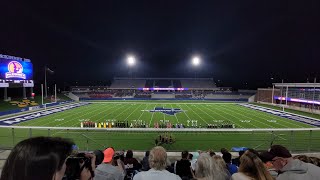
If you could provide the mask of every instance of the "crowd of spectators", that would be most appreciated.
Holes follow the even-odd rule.
[[[87,95],[91,98],[112,98],[113,96],[113,94],[108,92],[109,93],[101,93],[93,92],[95,93],[90,93]]]
[[[114,94],[114,97],[124,97],[133,96],[134,94],[134,90],[113,90]]]
[[[181,154],[181,159],[169,164],[166,150],[160,146],[156,146],[146,153],[142,161],[138,161],[133,155],[133,151],[129,150],[124,154],[124,150],[118,151],[111,147],[109,147],[102,151],[98,150],[91,153],[79,153],[72,141],[57,137],[34,137],[20,142],[13,148],[3,168],[0,180],[72,180],[76,179],[83,180],[125,180],[129,179],[138,180],[182,180],[194,179],[201,180],[276,180],[314,180],[319,179],[320,175],[319,158],[302,155],[292,156],[288,149],[280,145],[272,145],[268,151],[258,152],[253,149],[249,149],[240,153],[240,157],[232,160],[232,154],[226,149],[221,149],[221,155],[217,155],[211,150],[204,152],[199,151],[195,153],[190,153],[184,150]]]
[[[175,98],[180,99],[188,98],[192,98],[192,94],[177,94],[176,93]]]
[[[191,98],[196,99],[202,99],[206,98],[207,95],[242,95],[239,93],[230,91],[230,90],[224,91],[226,90],[197,90],[165,91],[146,91],[142,90],[124,89],[102,89],[100,90],[99,90],[83,92],[74,91],[73,93],[78,96],[82,98],[102,98],[100,99],[107,98],[126,98],[124,97],[132,98],[130,97],[139,98],[151,98],[153,93],[154,94],[174,94],[177,99]]]
[[[133,97],[138,98],[151,98],[152,95],[150,94],[153,92],[149,91],[136,91],[135,96]]]

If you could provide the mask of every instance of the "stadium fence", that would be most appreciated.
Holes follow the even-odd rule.
[[[182,129],[166,128],[161,129],[149,128],[87,128],[65,127],[39,127],[17,126],[0,126],[0,144],[2,149],[10,149],[16,144],[22,140],[30,137],[39,136],[57,136],[72,139],[78,146],[82,150],[88,150],[103,149],[110,146],[120,149],[147,150],[152,148],[155,145],[154,140],[160,136],[169,135],[174,139],[174,144],[162,144],[165,148],[171,151],[206,149],[213,149],[218,150],[223,147],[231,149],[233,147],[248,147],[260,150],[267,150],[273,144],[281,144],[287,147],[292,152],[320,152],[320,128],[278,129],[213,129],[197,128],[193,129],[189,128]]]

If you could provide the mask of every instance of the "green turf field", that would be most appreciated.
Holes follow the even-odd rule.
[[[199,102],[195,103],[185,102],[158,101],[136,102],[122,102],[107,102],[94,103],[73,109],[16,124],[18,126],[34,126],[57,127],[80,127],[80,122],[89,119],[95,122],[111,121],[112,120],[133,122],[139,120],[153,127],[154,123],[163,120],[171,122],[173,124],[182,124],[187,125],[187,121],[197,120],[197,125],[203,127],[209,124],[217,124],[227,122],[234,124],[238,128],[314,128],[314,126],[283,118],[259,111],[254,110],[232,103],[213,103]],[[223,147],[231,148],[237,146],[243,146],[261,149],[266,149],[272,141],[279,144],[283,144],[295,151],[320,151],[320,145],[319,143],[320,135],[317,131],[309,132],[300,132],[200,132],[182,132],[170,133],[173,137],[175,142],[172,144],[163,144],[167,149],[174,150],[180,150],[213,149],[218,150]],[[23,139],[32,136],[42,135],[59,136],[71,138],[78,144],[81,149],[102,149],[107,146],[123,149],[146,150],[154,146],[154,139],[159,135],[165,134],[162,132],[139,132],[135,131],[125,132],[120,132],[98,131],[93,129],[87,130],[50,130],[8,129],[1,129],[0,135],[0,141],[2,146],[9,147]],[[168,115],[161,112],[148,112],[157,107],[161,107],[171,109],[180,109],[184,111],[174,115]]]

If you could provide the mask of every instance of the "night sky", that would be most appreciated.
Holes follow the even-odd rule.
[[[311,82],[316,75],[320,82],[320,0],[292,1],[271,1],[213,0],[209,1],[199,0],[190,1],[184,0],[154,0],[138,1],[134,0],[122,1],[83,1],[79,0],[49,1],[18,1],[1,2],[0,18],[1,22],[0,41],[0,53],[31,59],[34,65],[34,78],[37,84],[42,83],[45,65],[56,72],[52,75],[48,75],[49,82],[64,85],[94,85],[107,85],[114,76],[130,76],[129,69],[125,63],[125,58],[128,53],[136,55],[138,62],[136,67],[132,70],[135,77],[194,77],[196,71],[197,77],[212,77],[216,80],[220,80],[221,85],[239,88],[254,88],[271,86],[272,80],[280,83],[282,78],[287,82],[306,82],[308,77]],[[190,65],[190,59],[195,53],[202,57],[202,65],[196,69]]]

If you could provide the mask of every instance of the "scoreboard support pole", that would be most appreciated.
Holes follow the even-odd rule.
[[[33,91],[33,87],[31,87],[30,90],[31,99],[34,99],[33,95],[32,97]]]
[[[26,87],[23,87],[23,99],[27,99],[26,94]]]
[[[7,87],[4,87],[4,101],[7,101],[8,98],[7,93]]]

